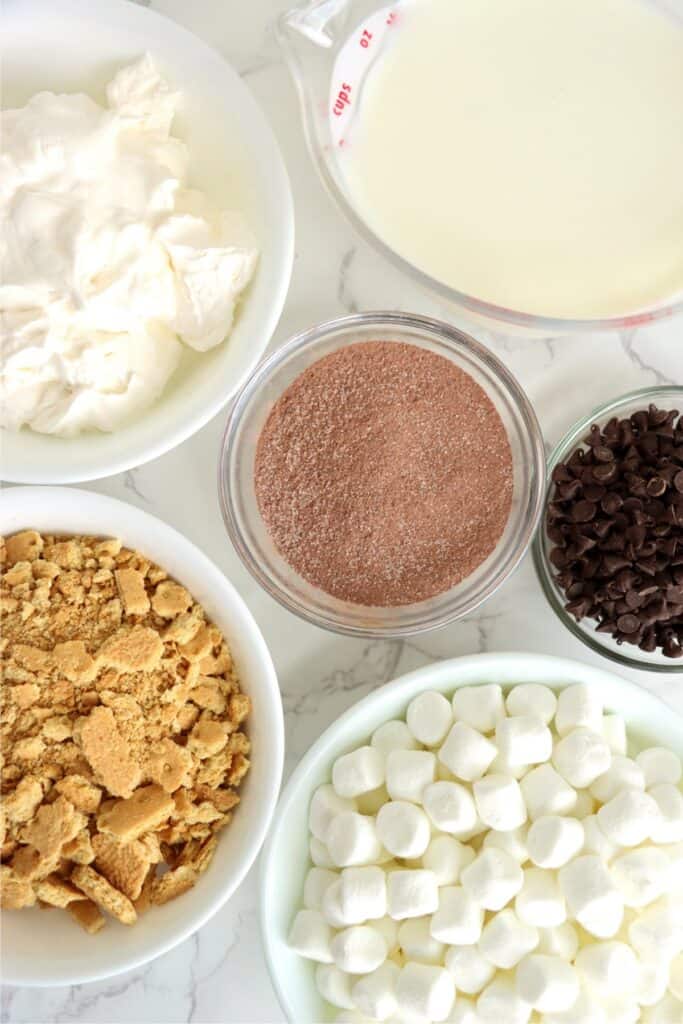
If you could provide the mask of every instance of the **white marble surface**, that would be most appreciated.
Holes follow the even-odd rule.
[[[225,415],[220,415],[201,432],[170,454],[137,470],[93,484],[91,488],[126,500],[164,518],[204,549],[241,591],[260,625],[273,654],[281,683],[287,726],[287,771],[293,767],[320,732],[353,702],[395,676],[438,658],[487,650],[528,649],[599,662],[555,620],[539,588],[529,556],[500,592],[471,618],[413,641],[369,642],[333,636],[297,620],[264,595],[239,562],[225,534],[216,497],[215,472]],[[242,74],[273,125],[290,172],[296,205],[297,240],[294,273],[287,306],[272,344],[277,345],[302,328],[342,313],[374,308],[404,309],[439,315],[442,309],[381,260],[354,235],[321,187],[305,150],[294,93],[269,28],[277,12],[291,5],[282,0],[153,0],[152,7],[186,25],[222,52]],[[194,937],[147,967],[99,984],[48,990],[6,989],[3,994],[2,1019],[13,1024],[120,1022],[266,1024],[283,1021],[261,952],[257,918],[258,884],[254,868],[237,895]],[[598,403],[636,387],[683,381],[683,323],[682,319],[633,331],[530,340],[478,332],[518,377],[536,407],[548,443],[552,444],[574,420]],[[624,672],[683,712],[683,684],[665,676]]]

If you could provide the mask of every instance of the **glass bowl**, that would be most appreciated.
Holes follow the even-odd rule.
[[[225,432],[219,466],[219,495],[224,521],[233,544],[248,569],[269,594],[289,610],[320,627],[356,636],[389,637],[405,636],[434,628],[466,615],[494,593],[522,559],[537,526],[544,501],[545,461],[542,436],[534,411],[517,381],[494,355],[474,339],[443,322],[413,315],[385,312],[372,312],[340,318],[313,328],[297,336],[263,362],[248,381],[232,407]],[[254,461],[259,435],[274,403],[297,376],[323,356],[355,342],[372,340],[395,341],[412,344],[446,357],[469,374],[480,384],[495,406],[508,434],[513,460],[513,489],[511,509],[503,535],[487,559],[469,576],[454,587],[427,600],[397,607],[369,607],[339,600],[313,586],[292,569],[275,548],[258,509],[254,485]]]
[[[635,645],[617,643],[610,635],[596,631],[594,619],[584,619],[577,622],[565,608],[566,596],[555,581],[556,571],[549,561],[549,555],[553,545],[547,535],[543,521],[537,532],[533,547],[534,564],[542,587],[551,607],[568,630],[592,650],[616,663],[632,668],[656,672],[683,673],[683,659],[666,658],[659,650],[651,653],[642,651]],[[612,417],[624,418],[652,403],[661,408],[676,408],[683,413],[683,386],[660,386],[636,390],[596,408],[574,425],[557,444],[548,461],[546,504],[553,490],[552,473],[557,464],[566,460],[575,448],[585,448],[583,441],[593,423],[603,426]]]

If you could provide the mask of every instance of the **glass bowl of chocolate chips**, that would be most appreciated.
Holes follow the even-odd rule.
[[[603,405],[578,422],[557,445],[549,460],[545,516],[534,543],[534,559],[540,580],[551,606],[570,631],[591,649],[625,666],[662,672],[683,672],[683,386],[640,389]]]

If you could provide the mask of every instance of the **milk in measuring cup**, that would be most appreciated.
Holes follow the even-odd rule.
[[[655,0],[409,0],[384,10],[351,38],[338,62],[330,114],[339,162],[353,205],[376,234],[412,264],[459,291],[502,306],[534,314],[583,318],[619,315],[656,305],[683,291],[683,22],[660,11]],[[366,64],[370,66],[362,82],[355,78]]]

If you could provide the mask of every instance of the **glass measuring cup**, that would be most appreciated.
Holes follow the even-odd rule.
[[[298,92],[306,141],[313,161],[327,190],[356,229],[380,254],[422,286],[452,306],[491,326],[502,326],[540,335],[634,327],[683,311],[683,295],[679,294],[652,306],[622,315],[580,319],[537,315],[497,305],[460,291],[431,276],[400,255],[379,237],[356,208],[337,156],[359,106],[365,74],[380,55],[400,17],[402,0],[386,3],[376,0],[311,0],[284,13],[277,22],[276,34]],[[680,0],[649,0],[672,8],[674,14],[683,10]]]

